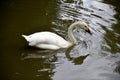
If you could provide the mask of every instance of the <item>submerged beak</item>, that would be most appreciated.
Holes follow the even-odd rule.
[[[85,31],[89,33],[91,36],[92,34],[88,26],[86,26],[85,29]]]

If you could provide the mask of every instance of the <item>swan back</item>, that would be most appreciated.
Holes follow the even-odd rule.
[[[49,45],[49,49],[51,46],[51,48],[56,46],[57,50],[59,48],[66,48],[70,46],[71,44],[71,43],[67,41],[58,35],[54,33],[50,32],[37,32],[39,33],[35,33],[28,36],[24,35],[22,35],[27,41],[31,47],[32,46],[33,46],[41,48],[42,47],[43,49],[46,45],[47,48]]]

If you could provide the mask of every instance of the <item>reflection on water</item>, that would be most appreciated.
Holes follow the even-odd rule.
[[[2,7],[3,15],[2,13],[3,18],[1,30],[1,41],[2,39],[1,48],[1,64],[2,78],[8,80],[64,80],[120,80],[120,29],[119,25],[120,15],[119,11],[120,7],[118,2],[113,0],[51,0],[37,1],[39,0],[33,1],[23,0],[19,1],[15,0],[8,0],[1,2],[3,3]],[[61,49],[56,51],[44,50],[39,50],[28,47],[26,42],[21,36],[21,34],[29,34],[34,32],[46,30],[55,32],[63,37],[68,40],[67,29],[69,25],[76,21],[84,21],[88,23],[93,34],[92,36],[88,34],[83,31],[76,31],[76,28],[73,32],[75,36],[78,41],[78,44],[68,49]]]

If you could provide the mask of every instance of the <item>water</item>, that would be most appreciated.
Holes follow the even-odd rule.
[[[0,70],[1,68],[1,80],[120,80],[120,24],[120,5],[118,0],[48,0],[41,0],[43,1],[37,0],[6,0],[2,1],[1,15],[2,17],[0,33],[1,44],[0,49],[1,47],[1,55],[0,59],[1,63]],[[76,21],[84,21],[88,23],[93,34],[92,36],[88,34],[83,31],[78,31],[74,30],[74,34],[78,41],[78,44],[71,48],[67,49],[63,49],[56,51],[44,50],[40,50],[28,47],[26,41],[20,36],[23,34],[29,34],[40,31],[51,31],[56,33],[68,40],[67,31],[68,26]]]

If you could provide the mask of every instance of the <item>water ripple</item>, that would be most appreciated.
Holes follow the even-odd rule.
[[[74,57],[75,59],[82,55],[90,54],[90,56],[88,56],[84,59],[82,64],[78,66],[74,66],[72,63],[66,62],[62,64],[54,70],[57,71],[53,78],[58,80],[61,79],[61,80],[65,77],[66,79],[67,80],[79,79],[84,80],[93,80],[93,79],[97,80],[101,80],[105,79],[108,80],[112,77],[109,76],[112,76],[117,80],[120,78],[119,74],[114,72],[114,71],[118,64],[115,63],[120,61],[119,56],[120,58],[119,51],[120,45],[118,41],[118,37],[120,36],[117,32],[114,31],[113,25],[117,24],[118,22],[118,21],[115,17],[116,13],[115,8],[115,6],[103,2],[103,0],[60,0],[58,4],[58,6],[57,19],[54,21],[52,22],[58,27],[54,27],[55,32],[59,31],[59,35],[60,34],[67,39],[68,39],[67,34],[67,29],[69,25],[76,21],[84,21],[88,23],[92,32],[93,32],[93,35],[91,36],[88,34],[84,33],[84,31],[78,32],[74,32],[73,30],[73,33],[77,39],[78,40],[78,44],[72,49],[68,55],[69,55],[70,59]],[[64,70],[68,64],[70,69],[68,70]],[[70,76],[68,75],[72,75],[72,77],[70,77],[66,78],[65,76]],[[61,70],[66,71],[64,74]],[[116,58],[112,57],[114,56],[118,58]],[[73,58],[73,63],[75,63]],[[113,80],[115,79],[110,79]],[[104,75],[105,73],[105,77]]]
[[[114,17],[116,13],[116,11],[114,9],[115,7],[109,4],[109,5],[105,3],[102,2],[102,0],[70,0],[72,1],[64,0],[60,0],[59,5],[58,3],[59,8],[58,6],[57,18],[56,21],[53,21],[54,25],[58,25],[62,23],[62,24],[66,24],[67,25],[62,25],[58,27],[54,28],[54,30],[59,31],[59,35],[60,33],[63,34],[61,33],[66,34],[67,34],[66,32],[69,24],[67,24],[70,23],[72,24],[74,21],[86,21],[89,25],[91,28],[91,30],[93,33],[92,39],[89,35],[84,34],[80,32],[79,34],[77,33],[73,33],[75,34],[77,39],[78,39],[78,41],[82,39],[83,40],[85,40],[86,44],[89,44],[91,42],[92,44],[87,47],[90,47],[93,52],[94,47],[96,51],[94,52],[102,50],[101,49],[101,44],[105,43],[106,44],[104,41],[106,41],[102,38],[104,38],[104,34],[106,34],[106,29],[111,30],[109,31],[113,31],[112,26],[112,25],[117,23],[117,21],[115,17]],[[75,46],[78,48],[82,49],[79,45],[79,47]],[[64,21],[66,21],[69,23],[65,23]],[[86,45],[84,44],[78,44],[81,45]],[[63,35],[66,37],[68,36]],[[66,30],[65,31],[65,32],[62,31]],[[86,35],[87,37],[87,38],[85,37]],[[84,51],[86,50],[81,50]],[[96,40],[97,38],[97,42]],[[80,36],[82,37],[79,37]],[[96,49],[97,47],[97,50]]]

